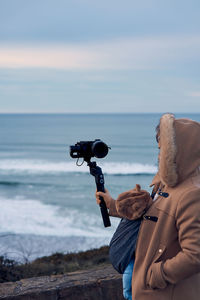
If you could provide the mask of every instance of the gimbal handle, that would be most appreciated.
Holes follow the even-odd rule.
[[[96,165],[96,162],[88,162],[88,166],[90,167],[90,174],[94,176],[95,178],[96,185],[97,189],[97,191],[100,191],[105,192],[104,183],[104,177],[101,168]],[[103,198],[103,197],[100,196],[100,200],[101,200],[100,204],[99,204],[103,221],[105,227],[107,227],[111,226],[111,224],[109,216],[105,202]]]

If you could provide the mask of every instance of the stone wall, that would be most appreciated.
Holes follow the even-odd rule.
[[[121,275],[116,272],[111,266],[107,266],[99,268],[82,271],[79,271],[62,275],[45,276],[26,279],[21,280],[17,282],[0,283],[0,299],[13,300],[84,300],[123,300],[122,291],[122,282]]]

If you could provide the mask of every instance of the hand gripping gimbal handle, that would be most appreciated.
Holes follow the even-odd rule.
[[[94,176],[95,178],[96,185],[97,189],[97,191],[100,191],[105,192],[104,183],[104,177],[101,168],[96,165],[96,162],[90,162],[88,164],[90,168],[90,174]],[[105,202],[103,198],[103,197],[100,196],[100,200],[101,200],[99,207],[100,206],[101,213],[103,221],[105,227],[107,227],[111,226],[111,224],[109,216]]]

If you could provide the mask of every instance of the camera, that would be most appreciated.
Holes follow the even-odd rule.
[[[108,153],[109,148],[110,149],[104,142],[99,139],[95,139],[94,141],[83,141],[77,142],[74,146],[70,146],[70,156],[73,158],[84,158],[84,160],[88,161],[92,157],[100,158],[104,158]]]

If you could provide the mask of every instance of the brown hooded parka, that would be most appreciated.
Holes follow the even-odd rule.
[[[175,119],[172,114],[166,114],[161,117],[159,129],[160,146],[159,167],[159,172],[154,178],[152,185],[159,188],[157,198],[143,216],[143,220],[140,229],[137,243],[134,268],[132,280],[132,300],[196,300],[200,299],[200,173],[199,169],[200,163],[200,123],[187,119]],[[110,215],[117,216],[117,209],[116,202],[113,200],[110,210]],[[119,215],[126,217],[123,212]]]

